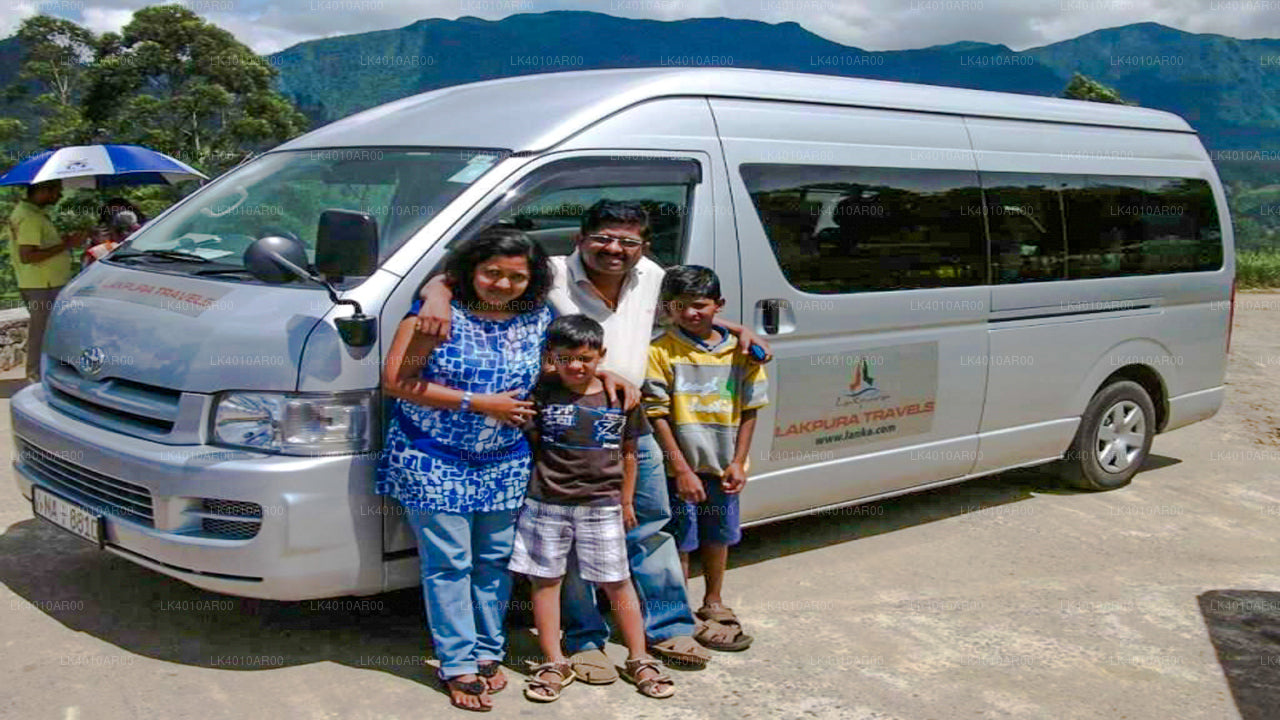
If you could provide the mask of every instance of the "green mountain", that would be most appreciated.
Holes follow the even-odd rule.
[[[1151,22],[1092,32],[1078,38],[1026,51],[1037,61],[1066,77],[1076,70],[1119,90],[1124,97],[1141,105],[1167,110],[1183,116],[1201,133],[1210,149],[1247,149],[1280,148],[1280,39],[1242,40],[1219,35],[1186,33]]]
[[[1043,95],[1059,95],[1074,71],[1082,72],[1116,88],[1122,95],[1142,105],[1179,113],[1200,131],[1209,149],[1252,151],[1280,149],[1280,40],[1243,40],[1217,35],[1191,34],[1150,22],[1103,30],[1020,53],[998,44],[964,42],[904,51],[872,52],[824,39],[791,22],[775,23],[719,18],[666,21],[625,19],[592,12],[559,11],[516,15],[494,22],[466,16],[457,20],[422,20],[403,28],[303,42],[269,57],[281,72],[278,86],[320,124],[399,97],[460,83],[550,71],[623,67],[724,66],[774,69],[914,82]]]

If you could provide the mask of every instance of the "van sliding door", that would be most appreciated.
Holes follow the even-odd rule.
[[[743,314],[772,344],[777,360],[769,366],[773,404],[763,413],[753,448],[750,488],[743,494],[744,518],[749,521],[901,490],[965,475],[974,464],[987,375],[987,261],[977,174],[962,119],[928,114],[746,101],[712,100],[730,179],[741,258]]]

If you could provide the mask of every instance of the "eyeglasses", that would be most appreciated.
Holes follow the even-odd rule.
[[[625,250],[632,250],[640,248],[645,244],[644,240],[600,234],[587,235],[585,239],[595,245],[603,247],[607,246],[612,243],[616,242]]]

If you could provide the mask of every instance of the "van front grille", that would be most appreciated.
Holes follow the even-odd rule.
[[[55,400],[85,414],[101,418],[111,425],[124,421],[149,434],[158,433],[163,434],[171,432],[178,417],[181,392],[174,390],[118,378],[109,378],[99,381],[84,378],[75,367],[64,361],[50,358],[48,371],[43,379]]]
[[[142,486],[109,476],[79,465],[73,453],[55,453],[44,450],[23,439],[18,438],[19,462],[44,484],[71,499],[99,512],[154,528],[152,500],[149,490]]]

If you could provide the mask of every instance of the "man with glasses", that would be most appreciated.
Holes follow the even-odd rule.
[[[601,366],[637,388],[643,383],[664,269],[645,256],[650,240],[650,218],[640,203],[600,200],[585,212],[572,255],[551,257],[556,279],[548,299],[557,315],[583,313],[603,325],[606,354]],[[687,600],[682,568],[673,538],[663,530],[671,515],[661,449],[650,433],[638,439],[636,492],[634,502],[637,525],[627,533],[628,554],[637,594],[644,607],[645,629],[651,652],[671,662],[694,666],[704,665],[711,657],[693,638],[695,620]],[[619,678],[616,669],[603,651],[610,630],[598,609],[594,588],[580,579],[572,556],[563,588],[565,647],[577,677],[591,684],[607,684]],[[437,275],[424,288],[418,328],[428,335],[448,338],[451,296],[445,280]],[[717,321],[738,336],[744,353],[753,343],[768,348],[751,330],[731,322]]]

